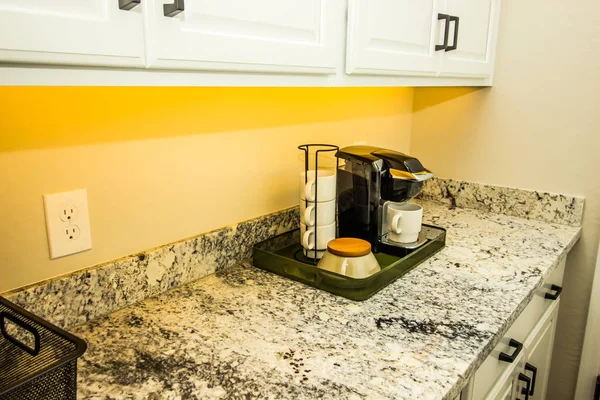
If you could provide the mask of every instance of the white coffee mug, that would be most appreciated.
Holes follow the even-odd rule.
[[[315,170],[310,170],[306,172],[301,172],[299,177],[300,199],[311,201],[325,202],[334,200],[336,196],[336,175],[335,170],[324,170],[318,169],[315,175]],[[317,189],[318,184],[318,192],[316,195]],[[318,200],[314,198],[318,196]]]
[[[301,222],[310,227],[314,226],[316,222],[320,226],[331,224],[335,222],[335,211],[336,205],[334,200],[327,202],[313,202],[307,201],[300,199],[300,212]]]
[[[395,204],[389,204],[387,208],[387,220],[389,232],[388,237],[391,241],[402,243],[413,243],[417,241],[421,230],[423,211],[422,207],[418,205],[410,203],[397,203]]]
[[[301,243],[305,250],[314,250],[312,249],[324,250],[327,248],[327,244],[332,240],[336,238],[336,223],[314,227],[308,227],[302,223],[300,225]]]

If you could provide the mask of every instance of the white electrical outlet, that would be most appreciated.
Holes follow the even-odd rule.
[[[76,225],[70,225],[65,229],[65,233],[68,238],[70,241],[77,240],[79,239],[81,232],[78,226]]]
[[[63,205],[62,209],[59,214],[60,218],[63,222],[69,222],[73,221],[77,219],[78,213],[77,207],[73,204],[65,204],[67,205]]]
[[[50,258],[53,259],[91,249],[92,245],[87,198],[87,191],[84,189],[74,191],[43,195],[46,217],[46,223],[50,254]]]

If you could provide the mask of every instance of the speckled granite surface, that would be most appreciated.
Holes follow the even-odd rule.
[[[33,313],[62,327],[70,327],[81,324],[152,296],[234,265],[251,256],[252,247],[255,243],[298,227],[298,208],[291,208],[150,250],[83,270],[2,295]]]
[[[236,264],[250,256],[253,244],[274,235],[296,228],[298,224],[298,208],[291,208],[221,229],[99,265],[64,276],[29,286],[3,295],[37,315],[63,327],[75,326],[129,305]],[[583,198],[492,186],[446,179],[434,178],[424,184],[422,198],[450,205],[551,222],[574,225],[580,225],[583,211]]]
[[[425,182],[420,198],[427,200],[434,200],[459,207],[483,210],[501,214],[571,225],[580,225],[582,220],[584,199],[580,197],[488,185],[435,177]]]
[[[529,301],[544,279],[559,263],[579,237],[581,228],[489,213],[479,210],[455,208],[432,202],[423,202],[426,222],[448,228],[447,247],[399,280],[365,302],[355,302],[282,278],[247,265],[235,266],[73,329],[74,333],[88,341],[88,350],[79,363],[79,391],[81,399],[194,399],[198,398],[347,399],[443,399],[455,395]]]

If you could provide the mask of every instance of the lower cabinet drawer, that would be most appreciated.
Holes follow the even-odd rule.
[[[475,373],[471,395],[472,400],[485,399],[487,394],[497,381],[514,363],[522,350],[524,341],[546,311],[553,303],[552,298],[560,294],[559,288],[562,284],[566,259],[563,260],[546,280],[541,288],[534,296],[530,302],[483,363]],[[500,353],[505,354],[506,361],[500,361]],[[547,298],[547,293],[551,298]],[[513,357],[515,361],[510,361]]]

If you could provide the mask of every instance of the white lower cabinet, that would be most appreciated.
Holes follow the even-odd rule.
[[[513,399],[514,387],[514,383],[515,385],[514,379],[510,379],[506,381],[505,381],[501,387],[497,394],[494,398],[496,400],[509,400]]]
[[[514,365],[507,369],[504,375],[497,381],[485,398],[491,400],[511,400],[515,399],[519,371],[523,363],[523,356],[519,355],[515,360]]]
[[[505,372],[494,384],[490,390],[483,398],[487,400],[502,400],[531,399],[542,400],[546,398],[546,393],[556,322],[559,304],[555,303],[550,307],[526,340],[521,354],[518,355]],[[482,397],[471,397],[475,399]]]
[[[556,323],[558,311],[558,302],[547,311],[548,312],[534,332],[529,337],[525,344],[527,358],[524,374],[531,379],[529,391],[529,400],[541,400],[546,398],[546,394],[549,374]],[[520,381],[518,384],[518,392],[525,390],[527,385]]]
[[[559,298],[566,259],[554,271],[482,364],[476,372],[472,380],[461,394],[461,400],[530,400],[545,400],[553,346],[555,329],[559,306]]]

